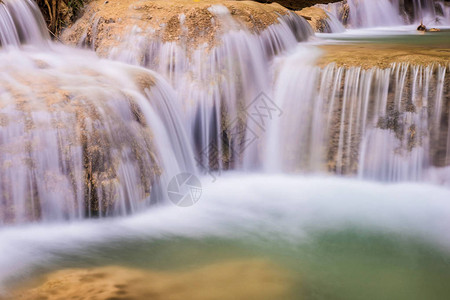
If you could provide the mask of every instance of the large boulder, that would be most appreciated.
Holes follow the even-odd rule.
[[[305,18],[311,26],[315,32],[330,32],[330,30],[328,22],[329,18],[327,14],[322,8],[316,7],[308,7],[296,12],[297,14]]]
[[[84,13],[76,23],[62,33],[61,40],[67,44],[83,44],[91,47],[101,54],[106,54],[107,50],[123,42],[127,38],[130,31],[138,32],[145,36],[151,35],[165,41],[183,42],[192,47],[205,43],[214,45],[216,36],[228,29],[232,29],[235,24],[231,20],[236,21],[252,32],[258,32],[277,22],[280,15],[287,15],[289,10],[276,3],[270,4],[262,4],[251,1],[219,1],[215,0],[197,1],[177,0],[173,1],[127,0],[98,0],[90,3],[86,6]],[[224,7],[230,12],[232,20],[221,18],[216,17]]]

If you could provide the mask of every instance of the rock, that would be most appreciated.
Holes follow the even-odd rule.
[[[270,4],[265,4],[249,1],[226,1],[210,0],[198,2],[185,0],[164,1],[136,0],[110,0],[108,5],[104,5],[104,1],[98,0],[89,3],[80,19],[72,26],[64,31],[60,37],[63,42],[69,44],[84,44],[93,48],[101,55],[107,56],[108,50],[126,40],[131,30],[138,31],[143,37],[151,35],[159,38],[163,41],[180,43],[184,42],[194,47],[204,43],[214,46],[216,34],[228,29],[231,25],[216,18],[213,14],[219,12],[222,6],[228,9],[232,19],[237,21],[250,31],[257,33],[278,21],[279,16],[288,14],[289,10],[276,3]]]
[[[343,3],[342,4],[339,9],[338,14],[338,18],[342,23],[343,25],[347,25],[348,20],[350,12],[350,8],[346,0],[345,0],[341,2]]]
[[[426,31],[426,27],[421,21],[421,23],[417,28],[418,31]]]
[[[317,7],[309,7],[295,12],[299,15],[305,18],[311,26],[315,32],[330,32],[330,30],[328,22],[328,16],[325,11],[321,8]]]
[[[376,67],[383,68],[388,68],[394,63],[408,63],[414,65],[420,65],[424,66],[428,65],[439,64],[445,66],[450,59],[450,53],[444,46],[437,43],[424,45],[404,44],[390,44],[372,43],[348,44],[343,43],[332,45],[321,45],[320,48],[325,51],[324,55],[319,59],[318,64],[323,67],[331,63],[335,63],[339,66],[356,67],[361,67],[365,69]]]
[[[50,300],[63,299],[78,299],[81,290],[84,299],[96,299],[100,300],[113,299],[155,299],[178,300],[190,299],[203,300],[215,299],[219,300],[232,299],[240,300],[253,299],[289,299],[292,282],[291,276],[284,270],[266,260],[249,259],[241,261],[230,261],[212,264],[192,270],[184,271],[149,271],[115,266],[84,269],[67,269],[51,273],[42,284],[34,288],[17,291],[11,299],[29,300],[34,299],[46,299]]]
[[[314,7],[316,7],[324,9],[326,11],[334,11],[335,14],[338,21],[342,23],[345,27],[348,23],[348,21],[350,13],[350,7],[347,2],[347,0],[337,2],[328,4],[319,4]]]

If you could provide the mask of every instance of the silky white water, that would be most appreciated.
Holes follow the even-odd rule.
[[[33,1],[29,0],[20,1],[4,0],[0,6],[0,46],[4,47],[9,45],[18,46],[21,44],[32,44],[42,46],[44,46],[49,37],[44,21],[39,10],[36,6]]]
[[[280,23],[270,26],[259,35],[250,34],[243,26],[234,20],[224,6],[211,6],[210,11],[231,29],[221,37],[221,43],[205,56],[205,44],[193,51],[187,51],[184,44],[162,42],[133,28],[121,44],[110,49],[109,57],[155,70],[166,78],[176,92],[177,104],[182,110],[181,119],[194,145],[194,156],[201,170],[208,173],[230,169],[301,172],[334,172],[340,174],[352,174],[360,177],[384,181],[434,180],[434,167],[448,165],[448,156],[440,154],[438,159],[432,152],[447,152],[447,146],[437,150],[433,146],[439,138],[448,141],[448,125],[436,127],[429,119],[434,119],[434,124],[444,122],[448,119],[446,96],[447,65],[422,67],[395,65],[388,69],[337,68],[329,66],[323,70],[313,64],[320,54],[318,49],[296,44],[307,39],[311,34],[304,20],[293,14],[282,17]],[[372,24],[354,24],[354,27],[391,24],[378,19],[377,14],[384,15],[388,12],[400,20],[393,25],[403,24],[399,9],[394,9],[391,2],[360,1],[356,3],[349,1],[350,11],[365,20],[368,13],[377,20]],[[414,12],[426,11],[430,5],[425,5]],[[395,122],[395,127],[382,124]],[[426,112],[435,109],[429,117]]]
[[[3,70],[0,74],[1,124],[0,138],[1,144],[0,161],[2,166],[0,192],[1,196],[0,223],[17,223],[33,221],[49,221],[131,214],[165,198],[160,189],[167,184],[168,180],[182,170],[195,172],[196,168],[190,144],[179,121],[178,110],[173,105],[175,97],[173,90],[158,74],[141,68],[105,60],[100,60],[92,53],[61,46],[48,41],[45,25],[36,7],[31,1],[3,1],[0,7],[6,27],[0,27],[1,35],[0,64]]]
[[[195,171],[194,162],[184,158],[181,153],[189,155],[190,147],[182,149],[187,143],[179,125],[172,123],[177,111],[171,107],[171,89],[155,74],[145,70],[113,62],[103,61],[88,53],[57,47],[44,53],[36,50],[8,50],[0,52],[0,64],[9,71],[1,73],[2,129],[0,135],[2,146],[1,159],[3,168],[1,173],[3,206],[10,208],[1,211],[2,221],[22,222],[35,219],[48,220],[80,218],[94,214],[100,216],[124,214],[134,212],[150,204],[149,192],[152,187],[152,179],[160,168],[164,169],[160,179],[169,178],[181,170]],[[89,190],[94,184],[98,186],[97,190]],[[179,158],[169,160],[166,155]],[[28,77],[22,76],[25,69]],[[158,87],[152,87],[153,81]]]
[[[420,67],[405,65],[395,65],[387,69],[338,68],[332,64],[323,69],[315,66],[314,61],[319,56],[314,48],[301,47],[291,55],[279,58],[277,65],[280,69],[280,75],[276,81],[274,101],[283,110],[293,110],[297,113],[286,115],[270,123],[267,137],[264,141],[267,145],[263,164],[267,170],[294,170],[319,172],[332,170],[339,174],[356,173],[359,177],[387,181],[412,180],[426,180],[427,173],[433,165],[432,161],[439,160],[439,164],[447,165],[450,157],[446,156],[448,140],[448,128],[446,124],[441,125],[441,120],[447,118],[447,102],[444,92],[448,68],[441,66]],[[433,156],[441,139],[447,141],[441,151],[445,153],[439,159]]]
[[[449,190],[426,184],[404,184],[388,185],[327,177],[315,177],[276,175],[248,175],[232,173],[224,176],[212,184],[207,176],[202,180],[203,192],[202,200],[194,207],[185,209],[173,206],[161,207],[130,217],[98,221],[87,221],[63,224],[22,225],[4,229],[0,233],[1,244],[0,275],[1,280],[59,260],[66,255],[89,255],[90,250],[97,246],[114,244],[120,241],[159,240],[178,238],[200,239],[210,237],[245,239],[252,236],[264,240],[277,240],[294,245],[308,242],[310,233],[332,230],[336,231],[353,227],[420,238],[449,251],[450,247],[450,237],[447,230],[450,215]]]
[[[338,20],[349,29],[397,26],[411,24],[418,25],[421,21],[428,27],[437,26],[437,27],[450,25],[450,8],[444,1],[428,0],[413,0],[409,1],[399,0],[349,0],[335,3],[320,5],[316,5],[326,10],[333,18]]]

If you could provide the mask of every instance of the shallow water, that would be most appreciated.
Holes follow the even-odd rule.
[[[319,37],[318,42],[328,43],[335,42],[366,42],[384,44],[397,44],[406,46],[411,45],[427,45],[431,47],[449,47],[450,41],[450,27],[441,27],[439,32],[421,32],[416,30],[416,25],[411,26],[383,27],[359,29],[352,29],[339,33],[316,33],[316,37]]]

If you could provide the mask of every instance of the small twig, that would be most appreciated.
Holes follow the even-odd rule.
[[[56,39],[60,42],[62,43],[62,41],[57,37],[59,36],[57,36],[48,28],[47,27],[48,32]]]

